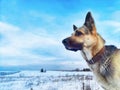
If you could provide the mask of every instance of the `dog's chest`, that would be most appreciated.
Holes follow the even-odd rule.
[[[90,66],[93,71],[93,72],[97,72],[101,74],[103,76],[107,76],[108,77],[113,74],[113,71],[114,69],[111,64],[112,60],[111,58],[113,53],[115,52],[116,48],[117,47],[111,46],[106,46],[106,48],[102,55],[101,55],[100,59],[97,63],[91,64],[90,65]],[[99,59],[99,58],[98,57],[98,59]]]
[[[107,79],[107,78],[112,77],[112,76],[114,72],[113,70],[114,70],[112,66],[111,65],[111,59],[108,58],[106,61],[107,62],[105,62],[100,65],[100,69],[99,70],[101,75]]]
[[[114,80],[111,77],[105,69],[103,69],[103,67],[100,66],[99,64],[97,64],[93,66],[91,68],[94,68],[94,69],[92,69],[93,70],[94,75],[97,81],[103,88],[106,88],[108,90],[108,88],[112,88],[112,81]],[[113,88],[112,90],[114,90]],[[111,89],[110,89],[111,90]],[[115,89],[116,90],[116,89]]]
[[[97,80],[101,85],[103,87],[107,88],[109,90],[120,90],[118,89],[115,89],[115,85],[116,87],[117,88],[117,86],[118,86],[116,82],[118,82],[114,79],[113,75],[114,77],[114,68],[112,66],[112,62],[111,64],[112,60],[111,57],[115,50],[115,48],[114,47],[110,48],[112,47],[107,47],[107,50],[105,52],[105,56],[102,58],[101,58],[100,62],[98,62],[92,65],[89,65],[91,68]]]

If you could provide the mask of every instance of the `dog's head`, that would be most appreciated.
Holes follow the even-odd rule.
[[[88,12],[85,19],[85,22],[82,27],[79,28],[74,25],[73,26],[74,33],[69,37],[63,40],[62,42],[64,45],[66,49],[73,51],[82,50],[85,46],[87,48],[92,47],[97,43],[97,39],[96,34],[97,36],[96,29],[95,25],[94,20],[90,12]]]

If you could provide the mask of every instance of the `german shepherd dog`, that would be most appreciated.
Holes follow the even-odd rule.
[[[118,48],[112,45],[105,45],[105,40],[97,33],[94,20],[91,14],[91,12],[88,12],[86,16],[85,21],[82,27],[79,27],[79,28],[74,25],[73,24],[74,33],[69,37],[68,37],[62,41],[62,42],[67,50],[76,51],[80,50],[84,59],[85,59],[88,65],[93,73],[96,77],[97,82],[104,88],[102,89],[109,90],[120,90],[120,49],[116,49]]]

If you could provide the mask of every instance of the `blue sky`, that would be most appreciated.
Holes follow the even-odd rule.
[[[47,69],[72,69],[85,67],[87,66],[80,53],[81,52],[73,52],[65,50],[65,49],[61,42],[65,37],[69,36],[73,32],[72,29],[72,25],[74,24],[78,26],[82,26],[87,12],[91,11],[96,23],[97,31],[103,36],[106,41],[106,44],[113,44],[117,46],[118,47],[120,47],[120,17],[119,19],[120,13],[120,1],[118,0],[84,0],[0,0],[0,70],[14,70],[31,69],[29,70],[39,69],[43,67]]]

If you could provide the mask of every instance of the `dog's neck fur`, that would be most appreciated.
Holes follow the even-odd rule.
[[[90,60],[104,47],[104,44],[105,42],[102,37],[98,34],[97,37],[97,42],[95,46],[93,47],[86,48],[86,47],[83,48],[82,53],[84,59],[89,61]],[[102,43],[101,44],[101,42],[102,42]]]

